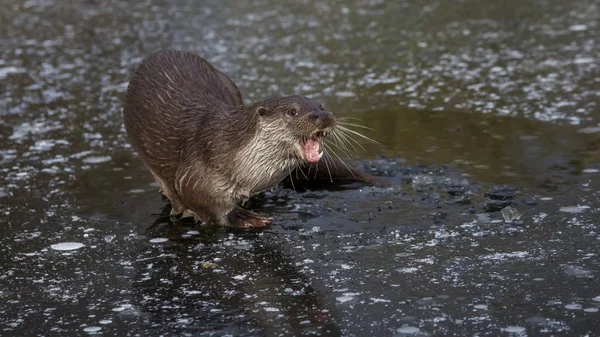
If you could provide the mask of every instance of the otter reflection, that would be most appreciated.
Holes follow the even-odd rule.
[[[162,251],[150,250],[140,254],[135,265],[134,295],[135,305],[141,310],[144,322],[157,331],[172,334],[177,331],[194,335],[278,336],[283,335],[298,336],[302,335],[341,336],[340,330],[333,315],[334,305],[313,287],[312,282],[295,264],[295,260],[288,255],[278,241],[280,237],[266,233],[261,234],[233,232],[218,227],[208,226],[199,228],[200,234],[181,239],[181,233],[190,228],[176,225],[156,226],[152,233],[162,236],[176,237],[174,244],[164,246]]]

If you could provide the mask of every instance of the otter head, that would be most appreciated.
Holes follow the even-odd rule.
[[[302,96],[288,96],[284,97],[272,98],[255,105],[255,110],[259,117],[263,132],[271,134],[273,139],[283,140],[287,145],[284,155],[297,157],[311,163],[318,162],[323,155],[323,140],[330,130],[335,127],[336,123],[332,114],[324,110],[322,105],[315,101]]]

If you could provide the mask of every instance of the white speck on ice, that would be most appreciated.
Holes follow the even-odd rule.
[[[0,79],[3,79],[7,77],[7,75],[12,74],[26,73],[26,69],[24,68],[14,67],[10,66],[12,67],[6,67],[0,68]]]
[[[243,280],[247,278],[247,275],[237,275],[235,276],[234,276],[231,278],[239,281]]]
[[[596,133],[600,132],[600,126],[595,126],[597,127],[588,127],[580,129],[576,132],[581,133],[587,134],[592,133]]]
[[[168,241],[170,239],[166,238],[152,238],[154,239],[150,239],[149,242],[154,243],[163,243]]]
[[[505,253],[498,253],[486,255],[482,256],[483,259],[492,260],[505,260],[509,258],[524,258],[530,255],[529,254],[528,252],[518,251],[517,252]]]
[[[201,291],[195,290],[186,290],[183,292],[187,295],[197,295],[202,293]]]
[[[574,59],[574,64],[590,64],[595,62],[595,59],[592,57],[578,57]]]
[[[84,332],[93,333],[97,332],[103,329],[101,328],[103,327],[96,326],[88,326],[83,329]]]
[[[99,156],[97,157],[88,157],[83,159],[82,161],[87,164],[92,164],[108,162],[109,161],[113,159],[109,156]]]
[[[130,304],[124,304],[118,307],[112,308],[111,310],[115,312],[119,312],[123,311],[127,309],[131,309],[132,307],[132,305]]]
[[[573,25],[569,27],[569,30],[574,31],[583,31],[587,30],[587,26],[583,24],[576,24],[578,25]]]
[[[561,207],[559,210],[559,211],[569,213],[581,213],[590,208],[589,206],[583,206],[577,205],[579,206],[569,206]]]
[[[476,309],[482,310],[486,310],[488,309],[488,305],[482,304],[478,304],[473,306]]]
[[[349,301],[354,299],[355,296],[360,295],[360,293],[347,292],[342,294],[344,296],[336,297],[336,300],[342,303]]]
[[[336,96],[341,97],[352,97],[356,96],[353,92],[347,91],[338,91],[337,93],[336,91]]]
[[[69,157],[72,158],[80,158],[92,153],[92,151],[87,150],[89,151],[84,151],[70,155]]]
[[[133,190],[129,190],[128,193],[142,193],[146,191],[143,189],[131,189]]]
[[[505,332],[514,333],[521,333],[526,331],[527,330],[523,327],[517,326],[509,326],[504,329]]]
[[[349,296],[339,296],[341,297],[336,297],[336,300],[341,303],[344,303],[353,299],[353,297]]]
[[[582,309],[582,305],[580,304],[576,304],[572,303],[574,304],[568,304],[564,306],[566,309],[573,310],[580,310]]]
[[[99,321],[99,324],[104,324],[104,325],[112,323],[113,321],[109,319],[107,319]]]
[[[397,271],[401,273],[412,273],[417,271],[420,269],[417,267],[406,267],[404,268],[400,268],[395,271]]]
[[[547,214],[543,212],[538,215],[533,216],[533,222],[537,224],[544,220],[547,216]]]
[[[398,329],[397,330],[398,333],[405,334],[416,334],[420,332],[420,329],[416,327],[410,326],[405,326]]]
[[[391,301],[391,300],[375,298],[371,298],[369,299],[375,303],[390,303]]]
[[[280,310],[278,308],[272,307],[266,307],[263,309],[267,312],[279,312]]]
[[[551,197],[542,197],[538,200],[545,201],[549,201],[554,199]]]
[[[600,302],[600,296],[597,296],[592,299],[592,300],[598,302]]]
[[[600,171],[600,170],[596,169],[585,169],[581,172],[588,173],[596,173]]]
[[[582,311],[587,312],[596,312],[600,311],[600,309],[596,307],[589,307],[591,308],[586,308]]]
[[[346,270],[350,269],[354,268],[353,267],[347,264],[343,264],[342,263],[341,268]]]
[[[52,249],[60,251],[65,251],[76,250],[81,248],[85,246],[84,244],[76,242],[63,242],[65,243],[60,243],[52,245],[49,247]]]

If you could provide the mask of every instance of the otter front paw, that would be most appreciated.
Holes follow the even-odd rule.
[[[233,227],[246,229],[253,228],[263,228],[268,226],[273,220],[272,218],[266,217],[261,216],[251,211],[246,210],[242,208],[237,208],[230,212],[229,217],[229,222]]]

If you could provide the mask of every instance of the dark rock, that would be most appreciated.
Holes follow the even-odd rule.
[[[499,211],[504,208],[513,204],[513,201],[509,199],[510,200],[487,200],[483,202],[483,208],[485,212],[494,212]]]
[[[494,200],[510,200],[514,199],[518,191],[517,189],[507,186],[497,186],[499,187],[494,187],[488,192],[484,195],[486,198]]]

